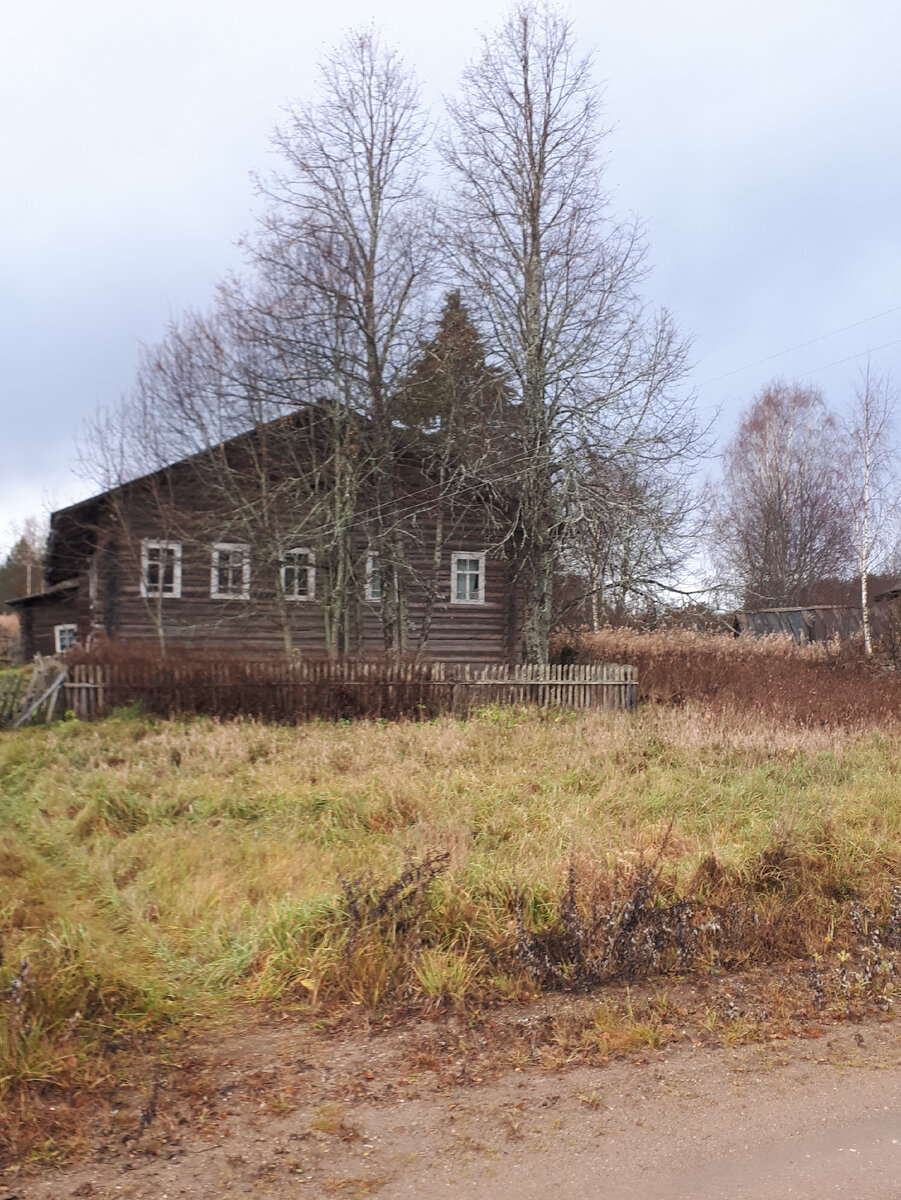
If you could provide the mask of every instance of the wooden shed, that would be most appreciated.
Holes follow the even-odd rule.
[[[828,606],[778,607],[755,610],[742,610],[735,613],[733,624],[736,633],[749,633],[757,637],[782,634],[790,636],[800,644],[829,641],[836,638],[847,639],[862,635],[862,620],[860,607],[837,605]]]

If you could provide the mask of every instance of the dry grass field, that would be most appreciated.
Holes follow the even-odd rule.
[[[16,614],[0,612],[0,669],[9,664],[13,658],[19,635],[19,622]]]
[[[288,1003],[324,1020],[342,1012],[480,1007],[541,992],[798,960],[809,977],[810,1003],[817,1008],[893,1007],[901,922],[901,726],[885,708],[887,682],[874,678],[880,704],[850,712],[829,691],[843,667],[780,646],[754,650],[757,675],[769,673],[772,685],[744,703],[722,691],[643,706],[637,715],[486,708],[467,721],[314,723],[292,728],[205,719],[161,720],[126,711],[95,725],[72,721],[0,735],[0,934],[0,1095],[6,1111],[0,1137],[10,1154],[40,1096],[73,1096],[105,1079],[110,1055],[250,1002]],[[761,699],[791,695],[794,672],[819,679],[825,712],[799,720]]]

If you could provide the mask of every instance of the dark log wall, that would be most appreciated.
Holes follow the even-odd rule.
[[[277,653],[285,650],[285,637],[276,596],[277,565],[246,534],[212,511],[197,476],[185,468],[175,468],[163,489],[157,479],[108,497],[95,521],[95,552],[79,595],[91,633],[124,641],[154,641],[161,637],[170,645],[223,648],[251,655]],[[445,517],[447,536],[435,585],[430,632],[424,653],[430,660],[506,662],[519,660],[518,618],[510,569],[502,557],[487,555],[484,604],[451,604],[451,555],[455,552],[482,553],[491,542],[486,518],[476,505]],[[407,589],[410,650],[417,646],[431,578],[436,513],[423,510],[423,478],[412,471],[407,481],[409,493],[418,497],[405,531],[411,583]],[[181,597],[155,598],[140,595],[142,539],[178,542],[182,547]],[[251,543],[250,599],[244,600],[211,597],[212,545],[216,542]],[[358,577],[351,655],[379,657],[384,648],[377,604],[365,601],[364,582],[367,541],[362,529],[355,540]],[[292,648],[311,656],[324,656],[326,649],[322,604],[317,600],[286,600]]]
[[[83,589],[79,588],[78,593],[74,590],[59,594],[50,594],[37,596],[22,604],[16,606],[20,621],[23,656],[26,662],[38,654],[50,657],[56,653],[55,630],[56,625],[78,624],[79,641],[83,641],[87,633],[86,624],[79,625],[77,596]]]

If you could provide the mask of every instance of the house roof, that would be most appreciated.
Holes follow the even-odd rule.
[[[6,604],[13,607],[17,606],[23,607],[38,603],[54,600],[67,593],[76,590],[79,584],[77,579],[67,579],[49,587],[41,592],[7,600]]]

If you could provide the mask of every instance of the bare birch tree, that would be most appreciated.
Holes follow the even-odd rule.
[[[441,239],[489,354],[478,384],[452,379],[445,344],[423,342],[424,307],[435,296],[435,221],[424,178],[429,130],[412,74],[372,30],[351,33],[322,61],[315,98],[292,107],[274,139],[283,166],[259,186],[268,206],[247,248],[251,281],[225,283],[209,315],[184,317],[144,359],[133,396],[104,432],[111,449],[103,487],[189,459],[209,492],[211,522],[219,509],[276,582],[287,548],[315,544],[328,646],[333,654],[351,650],[352,608],[360,588],[357,543],[364,526],[380,568],[379,606],[385,650],[400,655],[410,639],[406,609],[412,541],[400,494],[398,463],[411,438],[397,405],[432,383],[445,391],[438,433],[431,432],[434,501],[438,507],[430,580],[414,581],[437,600],[444,524],[478,489],[502,499],[496,543],[514,555],[525,600],[524,629],[529,660],[546,659],[554,573],[582,536],[588,516],[608,535],[628,490],[630,511],[660,540],[663,527],[650,499],[660,480],[676,480],[699,446],[691,399],[683,389],[687,346],[668,314],[648,311],[639,292],[645,276],[645,249],[639,226],[608,219],[603,189],[599,92],[591,77],[592,61],[577,54],[570,24],[552,8],[526,4],[514,10],[466,73],[443,150],[455,185]],[[315,414],[314,461],[304,470],[285,432],[303,409]],[[493,398],[494,411],[480,414],[492,434],[473,461],[477,435],[461,394]],[[631,489],[598,488],[592,465],[600,460],[635,473]],[[159,489],[166,531],[180,519],[166,486]],[[275,583],[288,649],[292,639],[282,583]]]
[[[804,604],[818,580],[844,575],[853,561],[851,530],[853,522],[844,465],[847,457],[837,416],[828,410],[818,389],[776,382],[767,386],[752,402],[724,453],[722,478],[713,496],[713,554],[746,605],[761,607]]]
[[[315,445],[332,440],[321,428],[322,414],[292,405],[292,422],[274,420],[283,411],[285,384],[279,389],[278,364],[274,364],[246,297],[222,288],[217,305],[209,316],[190,314],[172,324],[161,342],[143,350],[134,388],[117,408],[97,416],[89,428],[83,460],[105,494],[104,505],[112,523],[105,535],[116,538],[119,554],[144,579],[142,531],[152,528],[159,544],[202,547],[206,555],[218,544],[244,547],[240,573],[252,569],[256,585],[238,605],[215,605],[224,633],[233,619],[260,601],[275,601],[286,650],[292,649],[290,615],[285,601],[283,564],[287,552],[310,543],[310,529],[330,528],[322,510],[326,493],[317,490]],[[164,649],[166,598],[163,588],[146,588],[142,581],[142,597]]]
[[[873,642],[869,606],[869,578],[880,552],[890,513],[897,498],[897,485],[892,472],[896,454],[894,421],[897,404],[897,395],[889,379],[876,371],[868,360],[855,392],[851,411],[844,424],[847,441],[847,468],[852,510],[854,552],[859,575],[864,644],[866,656],[872,656]]]
[[[268,204],[247,247],[249,282],[227,281],[208,316],[189,315],[172,325],[163,341],[145,352],[134,391],[120,411],[87,436],[109,444],[103,488],[188,458],[208,497],[211,521],[226,519],[233,539],[254,545],[254,561],[273,584],[287,648],[291,649],[290,614],[284,591],[284,553],[300,545],[315,551],[317,600],[321,603],[329,653],[352,652],[352,608],[358,601],[360,573],[354,534],[366,524],[382,569],[381,616],[386,648],[400,654],[404,645],[405,570],[403,532],[396,494],[396,433],[390,399],[420,336],[433,222],[422,179],[427,130],[415,82],[396,52],[384,46],[373,31],[351,32],[321,63],[316,97],[293,107],[274,138],[284,166],[259,187]],[[201,535],[196,520],[182,538]],[[178,515],[167,511],[167,527]]]
[[[443,150],[455,187],[447,220],[451,262],[473,311],[490,336],[491,350],[516,387],[522,411],[516,517],[510,540],[516,543],[525,595],[524,629],[528,660],[546,660],[554,569],[567,536],[563,500],[567,477],[579,470],[588,448],[613,456],[619,449],[647,460],[672,461],[690,454],[698,438],[689,398],[678,391],[685,373],[687,345],[666,313],[648,314],[638,292],[646,273],[644,242],[638,224],[608,219],[600,152],[603,136],[599,90],[594,81],[592,58],[579,56],[570,23],[552,6],[519,4],[495,33],[484,39],[481,52],[464,73],[460,98],[449,102],[450,128]]]
[[[135,424],[153,428],[155,458],[177,463],[180,486],[190,497],[179,534],[181,541],[231,542],[253,548],[254,597],[265,605],[274,601],[286,651],[293,650],[292,623],[298,611],[292,600],[312,598],[311,580],[322,613],[327,651],[333,656],[352,650],[351,607],[356,594],[351,533],[355,512],[359,419],[345,401],[340,379],[332,376],[342,361],[330,328],[316,328],[316,314],[305,305],[303,290],[286,297],[274,288],[271,278],[257,277],[254,290],[241,288],[234,280],[220,290],[217,306],[208,317],[190,317],[172,326],[163,342],[146,353],[130,402]],[[227,622],[234,610],[222,605],[223,621]],[[247,612],[251,595],[240,607]]]
[[[316,99],[292,108],[275,141],[286,166],[262,188],[271,201],[261,245],[270,262],[292,260],[298,271],[298,285],[306,290],[321,322],[334,321],[343,346],[341,400],[367,419],[366,487],[372,492],[371,525],[382,578],[380,606],[385,648],[396,655],[404,649],[406,568],[396,490],[396,433],[391,418],[391,396],[417,345],[422,327],[422,302],[430,287],[429,268],[432,257],[432,207],[423,182],[428,129],[414,78],[395,51],[384,46],[372,30],[352,32],[322,61]],[[315,262],[315,271],[304,273],[304,263]]]

